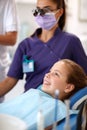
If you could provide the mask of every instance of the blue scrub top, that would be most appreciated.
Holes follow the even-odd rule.
[[[43,78],[45,74],[46,73],[47,73],[54,63],[61,59],[69,59],[74,61],[80,65],[82,66],[86,73],[87,73],[87,57],[85,53],[81,43],[79,39],[79,38],[72,34],[65,32],[61,31],[58,27],[55,32],[53,37],[48,41],[45,43],[38,38],[38,36],[41,32],[42,31],[41,29],[37,29],[33,35],[29,38],[29,37],[23,40],[19,45],[17,49],[12,63],[8,73],[8,76],[18,79],[22,79],[24,74],[23,72],[23,68],[22,63],[23,65],[23,59],[24,55],[28,55],[27,56],[29,60],[34,60],[34,72],[26,72],[26,78],[25,91],[26,91],[31,88],[37,88],[41,83],[42,85]]]

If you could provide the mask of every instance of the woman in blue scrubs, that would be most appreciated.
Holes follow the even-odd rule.
[[[37,29],[32,36],[28,37],[22,41],[19,45],[17,49],[12,63],[8,72],[7,77],[5,80],[0,83],[0,96],[2,96],[12,89],[21,78],[22,80],[25,73],[26,75],[26,80],[25,87],[25,91],[29,90],[31,88],[37,88],[41,83],[42,85],[42,80],[44,76],[49,70],[55,62],[61,59],[69,59],[76,62],[77,63],[82,66],[84,70],[86,73],[87,75],[87,57],[82,46],[80,41],[78,37],[74,35],[63,31],[63,30],[65,23],[65,17],[66,13],[65,8],[65,4],[64,0],[37,0],[36,8],[33,13],[35,20],[40,27],[40,28]]]

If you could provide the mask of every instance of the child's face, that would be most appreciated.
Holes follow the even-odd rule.
[[[43,85],[42,90],[47,93],[53,96],[54,96],[55,90],[58,89],[61,95],[63,93],[65,89],[68,84],[66,81],[67,81],[68,70],[64,62],[60,61],[56,63],[55,63],[51,69],[49,73],[46,74],[43,80]]]

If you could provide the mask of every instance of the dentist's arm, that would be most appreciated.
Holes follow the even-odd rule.
[[[8,92],[15,86],[18,81],[19,80],[11,77],[7,77],[6,79],[1,82],[0,83],[0,97],[4,96],[7,92]]]
[[[10,46],[8,45],[12,46],[16,44],[17,36],[17,31],[12,31],[14,32],[8,32],[3,35],[0,35],[0,45],[5,45]]]

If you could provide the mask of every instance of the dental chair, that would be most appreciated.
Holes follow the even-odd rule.
[[[70,109],[77,110],[79,111],[82,105],[86,100],[87,102],[87,87],[86,87],[82,89],[77,92],[72,96],[71,95],[70,102]],[[73,130],[77,130],[77,120],[78,114],[73,114],[71,115],[70,116],[70,126],[71,128],[69,129]],[[67,119],[64,119],[59,122],[57,124],[56,130],[66,130],[64,129],[65,121]],[[54,126],[53,125],[49,126],[46,128],[44,129],[47,130],[52,130],[52,126]],[[41,89],[41,87],[37,88],[40,89]]]
[[[80,110],[81,107],[84,101],[87,100],[87,87],[84,88],[80,90],[76,93],[70,98],[70,108],[76,110]],[[74,114],[70,116],[70,124],[71,130],[76,130],[77,122],[77,118],[78,114]],[[57,126],[57,130],[64,130],[65,120],[64,118],[63,120],[59,122]]]

